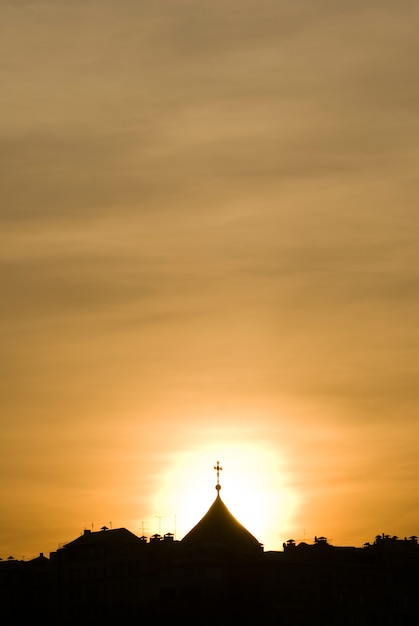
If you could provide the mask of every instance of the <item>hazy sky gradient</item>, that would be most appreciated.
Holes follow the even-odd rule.
[[[59,542],[74,539],[88,524],[123,526],[137,533],[140,521],[160,515],[154,498],[173,469],[173,460],[195,451],[206,467],[196,467],[215,480],[205,454],[217,461],[222,441],[274,451],[280,460],[268,480],[293,493],[299,502],[285,525],[272,499],[269,534],[259,538],[268,550],[278,548],[290,537],[325,535],[337,544],[361,545],[383,531],[401,536],[419,534],[418,309],[419,246],[418,4],[410,1],[233,0],[80,2],[0,0],[1,114],[0,118],[2,339],[1,378],[0,557],[19,557],[56,549]],[[172,485],[174,501],[186,488],[186,480]],[[235,462],[224,449],[224,477]],[[177,510],[179,534],[188,532]],[[255,533],[251,519],[239,519]],[[216,492],[208,490],[208,509]]]

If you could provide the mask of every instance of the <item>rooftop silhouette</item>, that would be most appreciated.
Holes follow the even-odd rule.
[[[180,542],[170,533],[139,537],[125,528],[109,529],[105,526],[99,531],[85,530],[81,536],[65,544],[47,558],[42,554],[29,561],[18,561],[10,557],[0,563],[0,610],[3,618],[27,620],[43,619],[44,623],[77,624],[128,625],[151,619],[180,620],[188,624],[237,624],[247,626],[256,624],[297,626],[309,624],[383,626],[412,626],[419,622],[419,600],[417,590],[419,575],[419,546],[415,535],[402,539],[381,533],[361,548],[330,545],[325,537],[316,537],[313,544],[302,542],[298,544],[292,539],[284,542],[282,551],[264,551],[263,546],[230,512],[221,498],[220,466],[217,461],[216,497],[206,513]]]

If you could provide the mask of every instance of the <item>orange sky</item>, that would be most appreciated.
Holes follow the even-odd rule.
[[[2,100],[0,121],[1,221],[1,353],[0,557],[29,558],[77,537],[86,528],[125,527],[135,533],[174,532],[180,539],[210,506],[216,494],[213,464],[221,459],[222,496],[229,509],[269,549],[281,549],[283,541],[324,535],[335,545],[361,545],[383,532],[400,536],[419,534],[418,379],[418,109],[419,7],[414,1],[250,0],[111,0],[3,2],[0,30]]]

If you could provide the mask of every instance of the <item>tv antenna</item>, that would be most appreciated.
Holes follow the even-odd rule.
[[[161,520],[166,516],[155,516],[159,521],[159,533],[157,534],[161,535]]]

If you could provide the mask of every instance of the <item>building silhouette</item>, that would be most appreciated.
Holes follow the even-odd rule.
[[[96,532],[88,530],[47,557],[43,555],[29,561],[18,561],[12,558],[0,562],[0,616],[16,623],[25,620],[41,619],[44,624],[107,624],[130,625],[157,618],[164,622],[176,619],[195,626],[211,624],[266,625],[300,626],[310,624],[384,626],[413,626],[419,623],[419,548],[416,536],[400,539],[383,534],[361,548],[332,546],[325,537],[315,538],[314,543],[285,541],[282,551],[265,551],[262,544],[231,514],[220,495],[219,466],[217,461],[217,496],[202,519],[178,542],[171,533],[139,537],[125,528],[109,529],[105,527]]]

